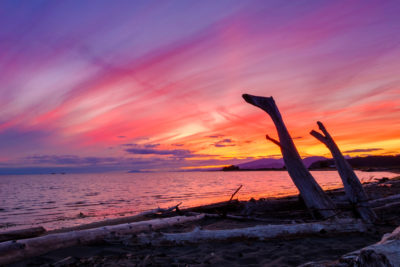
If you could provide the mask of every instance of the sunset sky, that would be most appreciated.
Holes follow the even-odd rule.
[[[235,164],[265,157],[281,157],[278,147],[265,140],[265,133],[277,137],[274,125],[266,113],[246,103],[240,96],[244,93],[274,97],[289,130],[302,156],[330,156],[329,151],[309,134],[319,120],[323,122],[345,154],[351,156],[400,154],[400,1],[231,1],[0,1],[0,173],[10,173],[64,170],[74,172],[143,170],[160,171]]]

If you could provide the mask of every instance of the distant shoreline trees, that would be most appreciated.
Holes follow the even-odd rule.
[[[231,166],[226,166],[222,168],[222,171],[235,171],[240,170],[239,166],[233,165],[229,165]]]

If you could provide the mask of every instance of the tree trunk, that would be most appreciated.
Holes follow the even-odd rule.
[[[62,233],[51,234],[39,237],[14,241],[8,241],[0,243],[0,265],[8,264],[22,259],[40,255],[57,249],[69,247],[76,245],[90,244],[94,242],[101,241],[108,237],[117,236],[127,234],[133,234],[150,230],[156,230],[178,224],[196,221],[203,219],[204,215],[201,214],[196,216],[180,216],[168,218],[150,220],[141,222],[128,223],[119,225],[100,227],[98,228]]]
[[[335,164],[343,183],[346,195],[351,204],[354,208],[356,213],[365,221],[370,223],[375,222],[377,218],[375,213],[370,207],[368,203],[368,199],[364,190],[361,183],[350,165],[344,157],[336,144],[333,139],[324,126],[321,122],[317,122],[318,125],[323,134],[320,133],[313,130],[309,133],[325,145],[330,151],[334,159]]]
[[[363,222],[355,220],[343,219],[342,220],[311,223],[272,225],[260,225],[252,227],[232,229],[210,230],[202,230],[198,228],[190,232],[176,233],[148,233],[139,234],[138,238],[141,243],[164,244],[167,242],[178,243],[196,243],[206,241],[221,241],[225,240],[243,238],[263,240],[278,238],[284,238],[305,237],[303,235],[322,234],[365,232],[367,231],[367,227]]]
[[[286,167],[294,183],[298,189],[306,205],[314,217],[322,216],[324,218],[334,217],[336,214],[336,209],[334,204],[321,188],[307,169],[304,164],[284,123],[280,113],[272,97],[262,97],[245,94],[243,96],[245,101],[260,108],[268,113],[275,125],[279,136],[279,143],[277,140],[272,141],[280,147]],[[267,139],[273,140],[268,135]]]

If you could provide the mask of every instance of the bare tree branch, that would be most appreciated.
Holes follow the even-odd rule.
[[[280,143],[280,142],[275,139],[272,138],[268,135],[266,135],[266,139],[270,141],[275,144],[281,148],[282,148],[282,147]]]
[[[325,146],[327,141],[325,136],[324,136],[320,133],[314,130],[313,129],[310,133],[310,135],[314,136],[317,139],[321,142],[325,144]]]
[[[321,130],[325,137],[326,138],[331,138],[330,134],[328,132],[322,122],[318,121],[317,122],[318,126],[320,130]]]

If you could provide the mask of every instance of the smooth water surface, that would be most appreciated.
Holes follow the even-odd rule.
[[[247,200],[252,197],[256,198],[288,195],[298,193],[287,173],[283,171],[252,171],[250,172],[193,172],[159,173],[117,173],[95,174],[20,175],[0,176],[0,230],[24,228],[41,225],[48,229],[52,229],[82,224],[109,218],[132,215],[139,212],[160,207],[172,206],[182,202],[181,208],[228,200],[233,192],[242,184],[242,188],[236,196],[241,200]],[[317,171],[312,173],[322,187],[328,189],[342,187],[340,179],[336,171]],[[397,176],[389,172],[356,172],[362,182],[376,178]]]

